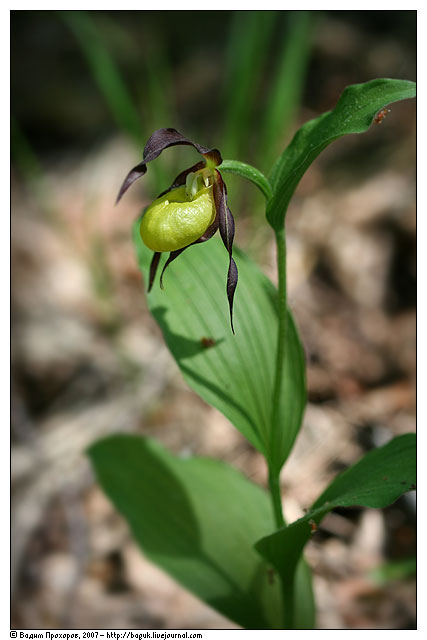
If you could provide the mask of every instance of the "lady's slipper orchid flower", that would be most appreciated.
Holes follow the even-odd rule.
[[[192,145],[205,159],[199,162],[178,175],[170,187],[160,195],[145,211],[141,221],[140,232],[144,244],[155,252],[150,267],[148,292],[151,290],[162,252],[171,252],[161,272],[160,282],[161,287],[164,272],[169,264],[191,245],[204,242],[212,237],[219,227],[222,240],[229,254],[229,265],[227,281],[227,295],[229,303],[231,328],[234,334],[233,321],[233,300],[238,278],[237,267],[232,256],[232,247],[234,236],[234,220],[227,203],[227,192],[225,184],[217,167],[222,163],[222,157],[218,149],[209,149],[191,141],[172,128],[163,128],[154,132],[144,148],[143,161],[133,168],[126,177],[117,197],[117,202],[134,182],[146,173],[147,163],[157,158],[165,148],[176,145]]]

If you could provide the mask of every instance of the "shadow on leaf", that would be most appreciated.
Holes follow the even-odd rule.
[[[253,555],[253,541],[241,539],[239,551],[233,551],[235,544],[234,536],[222,520],[220,505],[229,512],[235,489],[236,476],[222,465],[207,459],[180,459],[170,454],[152,440],[137,436],[117,435],[98,442],[89,449],[89,454],[102,487],[130,525],[134,537],[148,558],[166,570],[175,578],[225,615],[247,628],[263,628],[267,623],[258,602],[259,576],[266,575],[265,561]],[[243,563],[240,567],[244,574],[256,573],[248,585],[230,561],[226,561],[230,553],[240,555]],[[221,503],[212,486],[212,478],[230,484]],[[213,541],[218,533],[220,541],[216,542],[223,551],[218,554],[212,551]],[[207,518],[211,526],[207,527],[203,522]],[[221,527],[215,534],[215,526]]]
[[[220,344],[226,342],[224,337],[217,339],[211,337],[201,336],[200,340],[194,340],[178,334],[171,329],[166,319],[167,308],[163,307],[156,307],[151,311],[162,330],[166,342],[170,350],[173,354],[184,376],[188,381],[188,378],[200,385],[210,393],[220,399],[242,415],[253,431],[251,440],[252,444],[261,451],[264,451],[264,443],[258,427],[254,419],[244,406],[235,400],[230,393],[227,393],[227,387],[225,383],[222,387],[209,380],[182,361],[203,353],[208,354],[216,349]],[[207,340],[214,342],[206,345]],[[220,383],[225,381],[217,380]],[[193,388],[195,387],[189,383]]]
[[[199,339],[191,339],[173,332],[170,327],[165,318],[168,309],[165,307],[155,307],[151,312],[162,329],[167,343],[173,345],[173,353],[176,360],[180,363],[181,360],[186,359],[215,348],[224,341],[224,337],[218,338],[211,336],[201,335]]]

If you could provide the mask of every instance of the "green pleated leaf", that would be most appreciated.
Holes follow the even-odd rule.
[[[325,515],[335,507],[362,506],[376,508],[382,508],[394,502],[400,495],[415,488],[416,476],[416,434],[406,434],[395,438],[384,446],[369,452],[361,460],[338,476],[321,495],[304,517],[286,527],[259,541],[256,545],[261,554],[275,566],[286,585],[293,582],[294,573],[304,547],[312,533]]]
[[[267,455],[271,426],[272,399],[277,333],[276,290],[267,277],[238,249],[232,249],[239,271],[239,279],[234,304],[234,324],[236,335],[231,334],[226,293],[226,280],[228,265],[228,255],[219,238],[215,237],[208,242],[190,247],[166,270],[164,278],[164,290],[160,289],[157,280],[148,296],[150,310],[161,328],[168,347],[176,360],[187,383],[207,402],[222,412],[261,453]],[[281,424],[279,443],[275,452],[274,467],[281,466],[289,453],[300,427],[306,400],[304,355],[292,317],[289,312],[287,344],[287,356],[285,360],[285,392],[282,396],[279,417]],[[136,222],[134,229],[134,239],[141,268],[148,283],[147,275],[152,254],[142,243]]]
[[[344,135],[365,132],[370,126],[378,111],[392,102],[415,97],[416,93],[416,84],[412,81],[389,79],[376,79],[366,83],[349,86],[343,92],[334,110],[326,113],[304,124],[297,132],[289,145],[277,161],[272,171],[271,178],[274,194],[267,207],[267,218],[274,230],[280,230],[283,226],[288,204],[301,178],[314,160],[331,142]]]
[[[148,558],[166,571],[175,579],[214,608],[243,627],[255,629],[281,628],[283,621],[283,601],[278,576],[273,574],[270,567],[254,549],[253,544],[258,538],[274,530],[274,518],[267,494],[235,470],[221,462],[204,458],[176,458],[153,440],[137,436],[116,435],[95,443],[88,451],[100,484],[113,503],[130,525],[134,537]],[[301,562],[298,572],[298,592],[300,601],[306,604],[296,612],[297,619],[308,626],[313,623],[314,608],[311,596],[311,577],[305,564]]]

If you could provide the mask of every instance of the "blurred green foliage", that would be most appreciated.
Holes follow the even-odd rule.
[[[86,11],[60,11],[59,15],[74,34],[81,50],[87,62],[89,70],[118,126],[124,130],[138,145],[142,145],[144,139],[143,124],[128,92],[127,88],[113,57],[109,52],[105,35]]]
[[[275,158],[286,146],[301,119],[333,106],[345,85],[381,76],[415,79],[415,11],[323,11],[11,11],[11,83],[13,120],[12,141],[13,166],[34,186],[35,171],[43,183],[43,160],[94,148],[120,131],[135,144],[135,163],[141,158],[143,145],[152,131],[163,126],[171,126],[204,144],[218,147],[225,158],[249,162],[268,172]],[[262,213],[262,198],[232,176],[228,184],[230,198],[237,215]],[[150,168],[147,185],[150,192],[162,190],[176,174],[177,157],[192,151],[171,149],[162,162]],[[130,167],[118,167],[118,183]],[[300,112],[303,104],[309,114]]]
[[[152,130],[161,126],[173,126],[209,144],[222,145],[225,151],[243,155],[238,159],[252,161],[260,147],[274,145],[289,138],[291,123],[302,95],[307,106],[324,109],[336,102],[337,94],[329,96],[333,87],[366,80],[378,75],[414,79],[416,11],[305,12],[301,11],[93,11],[88,12],[12,11],[11,28],[12,82],[12,109],[16,119],[38,152],[67,147],[89,147],[121,127],[141,145]],[[353,49],[364,49],[366,56],[353,56]],[[380,52],[373,61],[377,44]],[[329,42],[330,33],[335,36],[333,43]]]
[[[402,560],[387,562],[370,571],[369,575],[372,581],[379,585],[383,585],[396,580],[404,580],[412,577],[416,575],[417,567],[417,557],[410,557]]]
[[[415,80],[415,51],[416,11],[206,11],[11,11],[11,39],[12,151],[13,167],[32,190],[44,211],[54,219],[52,200],[43,169],[59,157],[72,157],[95,148],[121,133],[135,145],[135,164],[140,160],[145,142],[154,129],[169,125],[205,145],[219,147],[224,158],[246,161],[268,173],[276,156],[284,149],[299,124],[334,106],[344,86],[377,77],[402,77]],[[263,197],[234,176],[229,176],[227,183],[232,210],[238,218],[246,215],[250,224],[247,241],[248,252],[256,254],[269,230],[259,224],[263,211]],[[147,193],[159,193],[173,179],[187,154],[189,165],[194,153],[189,149],[170,149],[161,163],[154,163],[145,181]],[[393,127],[382,128],[382,148],[387,154],[387,138],[393,141]],[[344,162],[353,162],[353,172],[369,165],[354,154]],[[117,188],[130,167],[117,166]]]

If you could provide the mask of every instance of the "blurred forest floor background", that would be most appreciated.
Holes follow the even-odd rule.
[[[197,600],[142,557],[125,524],[96,485],[84,451],[96,439],[121,430],[155,437],[174,451],[222,458],[264,486],[267,480],[263,459],[224,418],[187,388],[149,312],[131,241],[131,224],[141,211],[176,174],[178,168],[196,161],[192,149],[170,149],[115,209],[115,197],[125,174],[141,159],[143,145],[153,129],[171,125],[205,146],[217,146],[225,157],[251,162],[265,171],[301,123],[333,107],[345,86],[383,76],[415,80],[416,11],[272,12],[74,12],[12,11],[12,571],[13,587],[12,626],[19,628],[234,628],[233,624]],[[328,481],[365,451],[415,427],[415,103],[408,101],[393,105],[386,119],[362,136],[350,136],[330,146],[313,165],[299,187],[288,212],[289,296],[307,354],[309,400],[302,430],[282,478],[286,517],[297,519]],[[307,555],[313,569],[319,628],[415,628],[415,505],[412,493],[383,511],[356,509],[331,512],[309,544]],[[274,244],[256,190],[231,176],[226,178],[237,229],[236,242],[253,256],[274,281]]]

